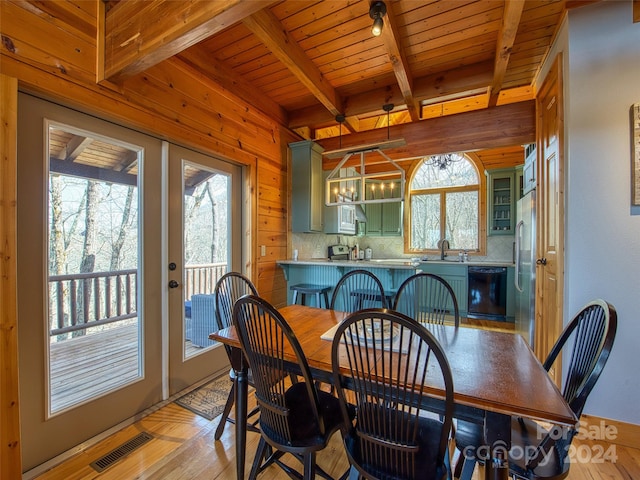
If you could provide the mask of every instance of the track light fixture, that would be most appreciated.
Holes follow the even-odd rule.
[[[369,13],[370,17],[374,20],[371,31],[374,36],[380,36],[383,28],[383,18],[387,11],[386,4],[382,1],[375,1],[371,3]]]

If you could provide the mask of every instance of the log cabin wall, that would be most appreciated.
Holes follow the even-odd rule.
[[[301,138],[241,99],[200,74],[188,61],[173,57],[119,84],[96,83],[97,15],[98,2],[65,2],[66,10],[61,11],[63,3],[55,2],[55,12],[46,10],[52,6],[45,2],[34,3],[2,1],[2,17],[12,19],[1,23],[2,43],[0,69],[4,74],[18,79],[20,89],[129,127],[248,167],[246,185],[250,193],[249,205],[252,209],[251,230],[245,232],[251,243],[245,251],[252,253],[246,264],[261,295],[278,306],[286,301],[286,286],[282,272],[275,264],[276,259],[287,257],[288,206],[287,144]],[[255,255],[258,245],[266,245],[266,254],[263,258]]]

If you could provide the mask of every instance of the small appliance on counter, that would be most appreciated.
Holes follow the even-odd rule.
[[[350,251],[350,247],[346,245],[333,245],[328,247],[328,256],[329,260],[349,260]]]

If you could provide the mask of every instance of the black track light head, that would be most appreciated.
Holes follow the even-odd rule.
[[[370,17],[374,20],[371,32],[374,36],[378,36],[382,33],[383,25],[384,25],[383,18],[387,11],[386,4],[382,1],[375,1],[371,3],[369,13]]]

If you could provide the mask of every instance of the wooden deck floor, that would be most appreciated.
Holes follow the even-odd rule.
[[[56,412],[87,399],[101,394],[135,379],[138,375],[138,359],[137,355],[138,335],[137,324],[114,328],[104,331],[51,344],[51,369],[52,411]],[[484,328],[513,330],[513,324],[480,320],[462,319],[462,325]],[[199,348],[193,346],[188,340],[186,346],[188,355],[197,352]]]
[[[101,394],[138,378],[138,326],[134,324],[119,327],[51,344],[50,370],[53,413],[85,400]],[[187,341],[187,355],[200,350]]]

